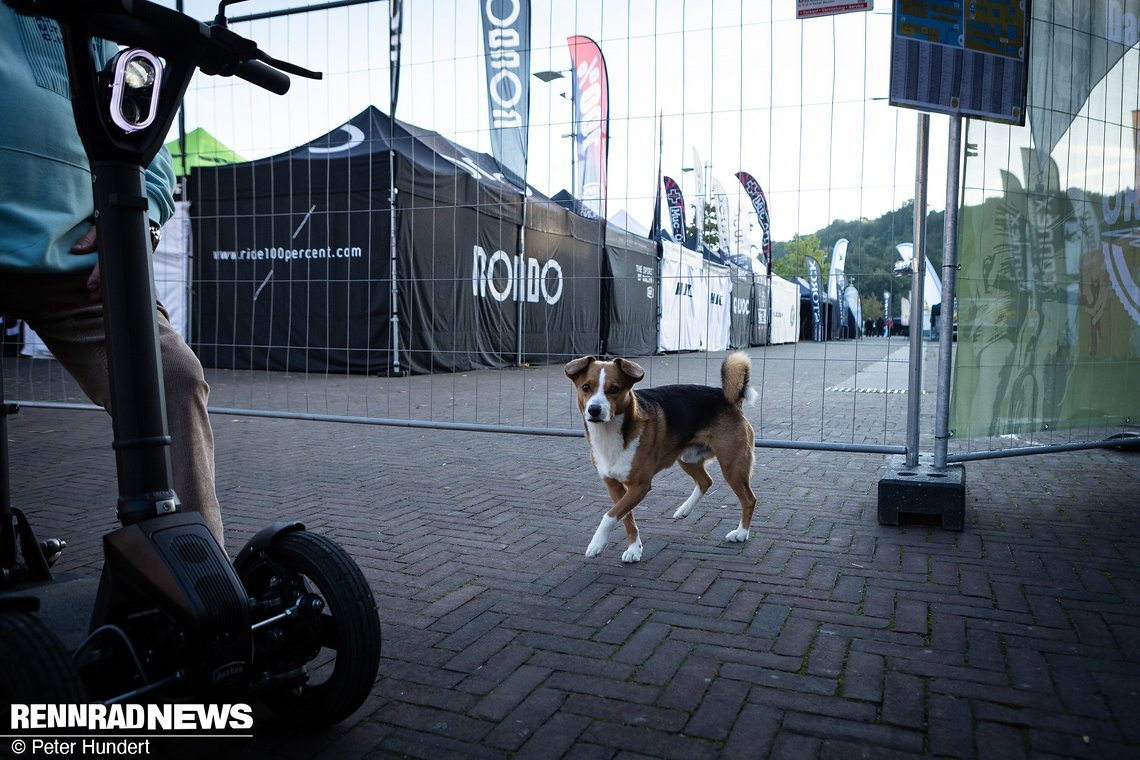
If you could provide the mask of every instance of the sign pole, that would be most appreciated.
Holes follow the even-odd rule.
[[[956,290],[958,211],[963,123],[962,116],[955,114],[950,117],[948,152],[946,208],[944,226],[944,257],[942,281],[943,285],[939,326],[939,338],[940,344],[937,383],[934,466],[938,470],[946,467],[948,443],[950,437],[949,424],[949,414],[953,345],[953,323]]]
[[[917,467],[919,454],[919,421],[921,410],[922,378],[922,313],[925,270],[925,239],[929,120],[929,114],[920,111],[918,120],[915,197],[914,212],[914,253],[912,257],[912,282],[910,306],[909,344],[910,348],[906,448],[906,463],[908,467]]]

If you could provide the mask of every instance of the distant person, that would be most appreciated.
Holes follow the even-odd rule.
[[[92,400],[112,413],[98,257],[98,228],[94,226],[91,170],[74,121],[61,31],[54,21],[19,15],[0,2],[0,94],[6,111],[0,121],[0,314],[21,318],[31,327]],[[174,487],[185,510],[199,511],[216,539],[224,546],[220,507],[215,493],[213,436],[207,413],[208,387],[199,360],[170,324],[164,308],[156,301],[170,434]],[[161,225],[174,214],[174,176],[169,155],[164,149],[146,170],[146,187],[153,245],[157,245]],[[101,53],[109,59],[117,48],[104,42]]]

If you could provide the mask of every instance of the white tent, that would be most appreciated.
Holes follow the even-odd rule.
[[[648,238],[650,229],[629,214],[624,208],[611,215],[608,222],[638,236]]]
[[[732,281],[729,268],[706,261],[701,253],[684,248],[677,243],[662,240],[663,254],[661,261],[661,320],[658,345],[660,351],[706,351],[723,350],[728,348],[731,324]]]
[[[799,327],[800,287],[795,283],[778,276],[774,275],[771,279],[771,303],[770,340],[771,344],[793,343],[798,341]]]

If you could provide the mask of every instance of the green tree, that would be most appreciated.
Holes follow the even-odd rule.
[[[893,300],[897,304],[897,295],[900,289],[909,289],[909,280],[902,281],[893,275],[893,267],[900,259],[895,246],[899,243],[914,241],[914,200],[907,200],[899,208],[872,219],[865,218],[851,221],[836,220],[816,233],[829,260],[831,251],[838,239],[845,238],[849,241],[845,269],[849,277],[856,276],[860,292],[881,296],[884,291],[895,293]],[[939,267],[942,260],[942,246],[944,219],[944,212],[931,212],[927,214],[926,233],[926,254],[935,268]]]
[[[777,246],[779,253],[779,258],[774,258],[772,267],[773,273],[788,279],[793,279],[797,277],[806,277],[807,269],[805,261],[806,257],[810,255],[818,261],[821,267],[822,283],[826,283],[830,266],[829,256],[820,245],[820,240],[815,234],[805,236],[797,235],[791,240]]]
[[[701,240],[709,247],[715,250],[719,245],[719,227],[717,210],[715,204],[710,201],[705,203],[702,223]],[[695,218],[686,226],[686,238],[693,238],[697,232],[696,220]],[[695,206],[690,208],[695,209]]]
[[[863,319],[873,321],[883,316],[883,302],[878,296],[871,294],[861,294],[860,297]]]
[[[846,238],[849,242],[845,268],[848,279],[854,281],[862,295],[875,295],[882,304],[883,291],[891,294],[892,309],[897,315],[901,295],[910,288],[910,279],[895,277],[893,267],[900,259],[895,247],[898,243],[914,241],[914,205],[912,200],[907,200],[898,208],[873,219],[836,220],[805,238],[814,238],[819,249],[814,253],[825,268],[829,267],[832,248],[839,239]],[[926,226],[926,252],[934,268],[941,274],[944,212],[928,212]],[[795,248],[795,240],[773,243],[774,260],[779,261]],[[792,274],[803,275],[802,256],[785,265]],[[781,273],[775,263],[773,270]]]

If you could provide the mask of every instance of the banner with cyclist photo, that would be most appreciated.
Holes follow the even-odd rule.
[[[1140,419],[1140,215],[1136,183],[1137,157],[1133,113],[1106,108],[1105,88],[1121,78],[1135,80],[1140,61],[1135,45],[1140,2],[1133,0],[1096,0],[1075,5],[1042,0],[1034,2],[1026,128],[1011,128],[969,121],[965,145],[1004,145],[965,160],[957,285],[957,350],[950,425],[956,436],[1023,435],[1077,429],[1082,437],[1109,436]]]
[[[1140,230],[1134,189],[1103,196],[1072,187],[1062,190],[1056,163],[1049,159],[1042,174],[1032,148],[1021,148],[1021,166],[1000,169],[1003,195],[971,204],[969,192],[960,216],[960,271],[957,281],[957,354],[950,423],[957,437],[1039,433],[1052,430],[1083,429],[1090,435],[1110,434],[1140,414],[1140,301]]]

